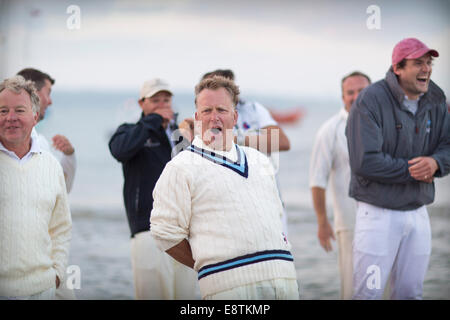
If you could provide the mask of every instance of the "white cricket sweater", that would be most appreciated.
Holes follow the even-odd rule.
[[[44,291],[55,285],[56,274],[63,281],[66,267],[71,233],[71,219],[63,172],[59,163],[52,155],[44,151],[33,155],[31,159],[22,165],[4,153],[0,151],[0,296],[7,297],[28,296]]]
[[[184,239],[188,239],[195,262],[194,268],[198,273],[204,267],[247,255],[272,250],[289,251],[290,245],[282,232],[281,219],[282,207],[274,176],[273,169],[267,157],[255,149],[244,147],[239,147],[245,152],[248,162],[248,179],[230,169],[206,159],[190,151],[182,151],[167,164],[156,185],[153,193],[154,199],[150,230],[160,249],[165,251],[174,246]],[[296,271],[292,261],[274,259],[237,267],[210,274],[199,279],[200,289],[203,297],[236,287],[260,281],[279,278],[296,279]],[[234,144],[229,152],[215,152],[234,161],[239,157]],[[192,144],[209,151],[213,151],[205,146],[197,136]]]

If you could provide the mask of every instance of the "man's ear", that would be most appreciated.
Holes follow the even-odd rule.
[[[397,75],[401,74],[400,73],[400,70],[399,72],[400,68],[399,69],[398,64],[396,64],[392,66],[393,68],[393,72]]]

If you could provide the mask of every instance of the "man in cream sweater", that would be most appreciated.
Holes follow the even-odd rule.
[[[164,250],[175,259],[197,271],[202,299],[299,299],[295,269],[289,243],[282,231],[281,219],[282,207],[275,181],[273,169],[268,158],[255,149],[237,146],[233,141],[233,129],[238,117],[235,107],[238,100],[239,89],[231,80],[216,76],[201,81],[196,88],[196,136],[188,149],[180,153],[167,164],[153,192],[154,204],[151,216],[151,233],[160,249]]]
[[[31,132],[38,119],[39,111],[39,98],[32,83],[19,76],[15,76],[0,83],[0,262],[0,299],[53,299],[65,273],[71,234],[71,221],[63,172],[59,163],[51,154],[41,150],[36,140],[31,138]]]

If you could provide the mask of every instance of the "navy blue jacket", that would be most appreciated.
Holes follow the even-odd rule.
[[[167,162],[171,160],[172,148],[164,128],[162,126],[162,117],[157,114],[150,114],[146,116],[142,115],[138,123],[132,124],[126,123],[121,125],[113,135],[109,142],[109,148],[111,153],[115,159],[122,163],[124,179],[123,196],[129,225],[132,237],[137,233],[150,230],[150,215],[153,205],[153,198],[152,193],[156,183]]]

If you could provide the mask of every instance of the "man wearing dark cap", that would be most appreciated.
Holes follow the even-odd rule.
[[[438,57],[439,53],[414,38],[409,38],[401,41],[394,47],[391,66],[384,79],[372,84],[360,93],[349,114],[346,131],[351,169],[350,196],[358,201],[353,251],[354,264],[353,279],[353,299],[381,299],[389,275],[390,273],[391,299],[421,299],[424,281],[431,251],[431,230],[426,206],[434,201],[434,179],[448,174],[450,170],[450,116],[447,110],[443,91],[431,79],[433,57]]]

